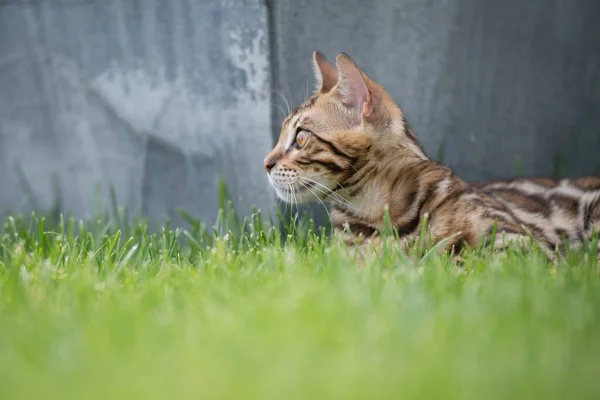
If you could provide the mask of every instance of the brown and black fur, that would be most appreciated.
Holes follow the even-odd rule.
[[[564,250],[565,244],[578,245],[600,230],[600,176],[558,181],[544,178],[495,181],[470,184],[458,177],[448,168],[429,159],[408,126],[402,112],[382,87],[364,74],[346,54],[339,54],[335,67],[316,51],[313,59],[318,86],[316,92],[303,104],[290,114],[283,123],[279,140],[264,162],[272,184],[281,198],[289,202],[330,200],[331,218],[336,230],[349,243],[378,244],[386,210],[402,241],[408,245],[419,234],[422,221],[428,221],[428,236],[436,243],[445,239],[444,249],[460,250],[464,246],[475,247],[484,239],[495,239],[491,246],[499,250],[512,242],[525,243],[532,237],[550,257],[558,250]],[[300,146],[297,140],[299,132],[310,133],[309,139]]]

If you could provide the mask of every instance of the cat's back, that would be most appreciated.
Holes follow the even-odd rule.
[[[472,186],[500,201],[509,209],[516,218],[526,225],[541,230],[550,242],[562,241],[565,237],[571,241],[580,241],[591,236],[593,230],[600,231],[600,177],[590,176],[575,179],[525,178],[479,182]]]
[[[569,200],[578,201],[585,197],[591,197],[600,194],[600,177],[590,176],[573,179],[564,179],[558,180],[550,178],[523,178],[487,181],[474,183],[473,186],[482,191],[508,201],[510,198],[518,206],[525,208],[531,203],[544,202],[546,207],[550,207],[554,204],[556,207],[567,206],[573,206],[574,204],[567,204]]]

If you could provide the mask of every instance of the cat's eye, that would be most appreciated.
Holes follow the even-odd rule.
[[[301,130],[297,133],[296,137],[296,141],[295,143],[298,148],[303,148],[307,142],[311,135],[311,132],[306,130]]]

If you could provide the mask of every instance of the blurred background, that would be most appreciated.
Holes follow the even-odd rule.
[[[310,54],[318,48],[331,60],[340,52],[347,52],[366,73],[386,87],[402,108],[429,155],[453,167],[458,174],[471,181],[520,175],[569,177],[600,174],[600,4],[599,0],[385,0],[374,2],[343,0],[0,0],[0,212],[4,214],[58,208],[63,212],[85,218],[109,203],[111,186],[120,206],[156,221],[169,217],[179,224],[178,207],[210,224],[218,213],[219,179],[224,179],[240,213],[248,213],[253,206],[272,211],[277,203],[264,174],[262,162],[278,135],[283,116],[278,109],[298,105],[314,86]],[[318,221],[323,214],[314,208]]]

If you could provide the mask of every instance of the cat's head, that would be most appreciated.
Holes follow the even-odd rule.
[[[314,52],[313,64],[317,85],[315,93],[283,120],[279,141],[265,159],[264,164],[270,182],[281,199],[287,202],[303,202],[324,198],[333,191],[343,193],[345,188],[357,182],[361,169],[390,161],[390,157],[425,157],[415,138],[407,129],[402,112],[383,88],[359,69],[350,57],[343,53],[337,56],[335,66],[328,62],[320,52]]]

